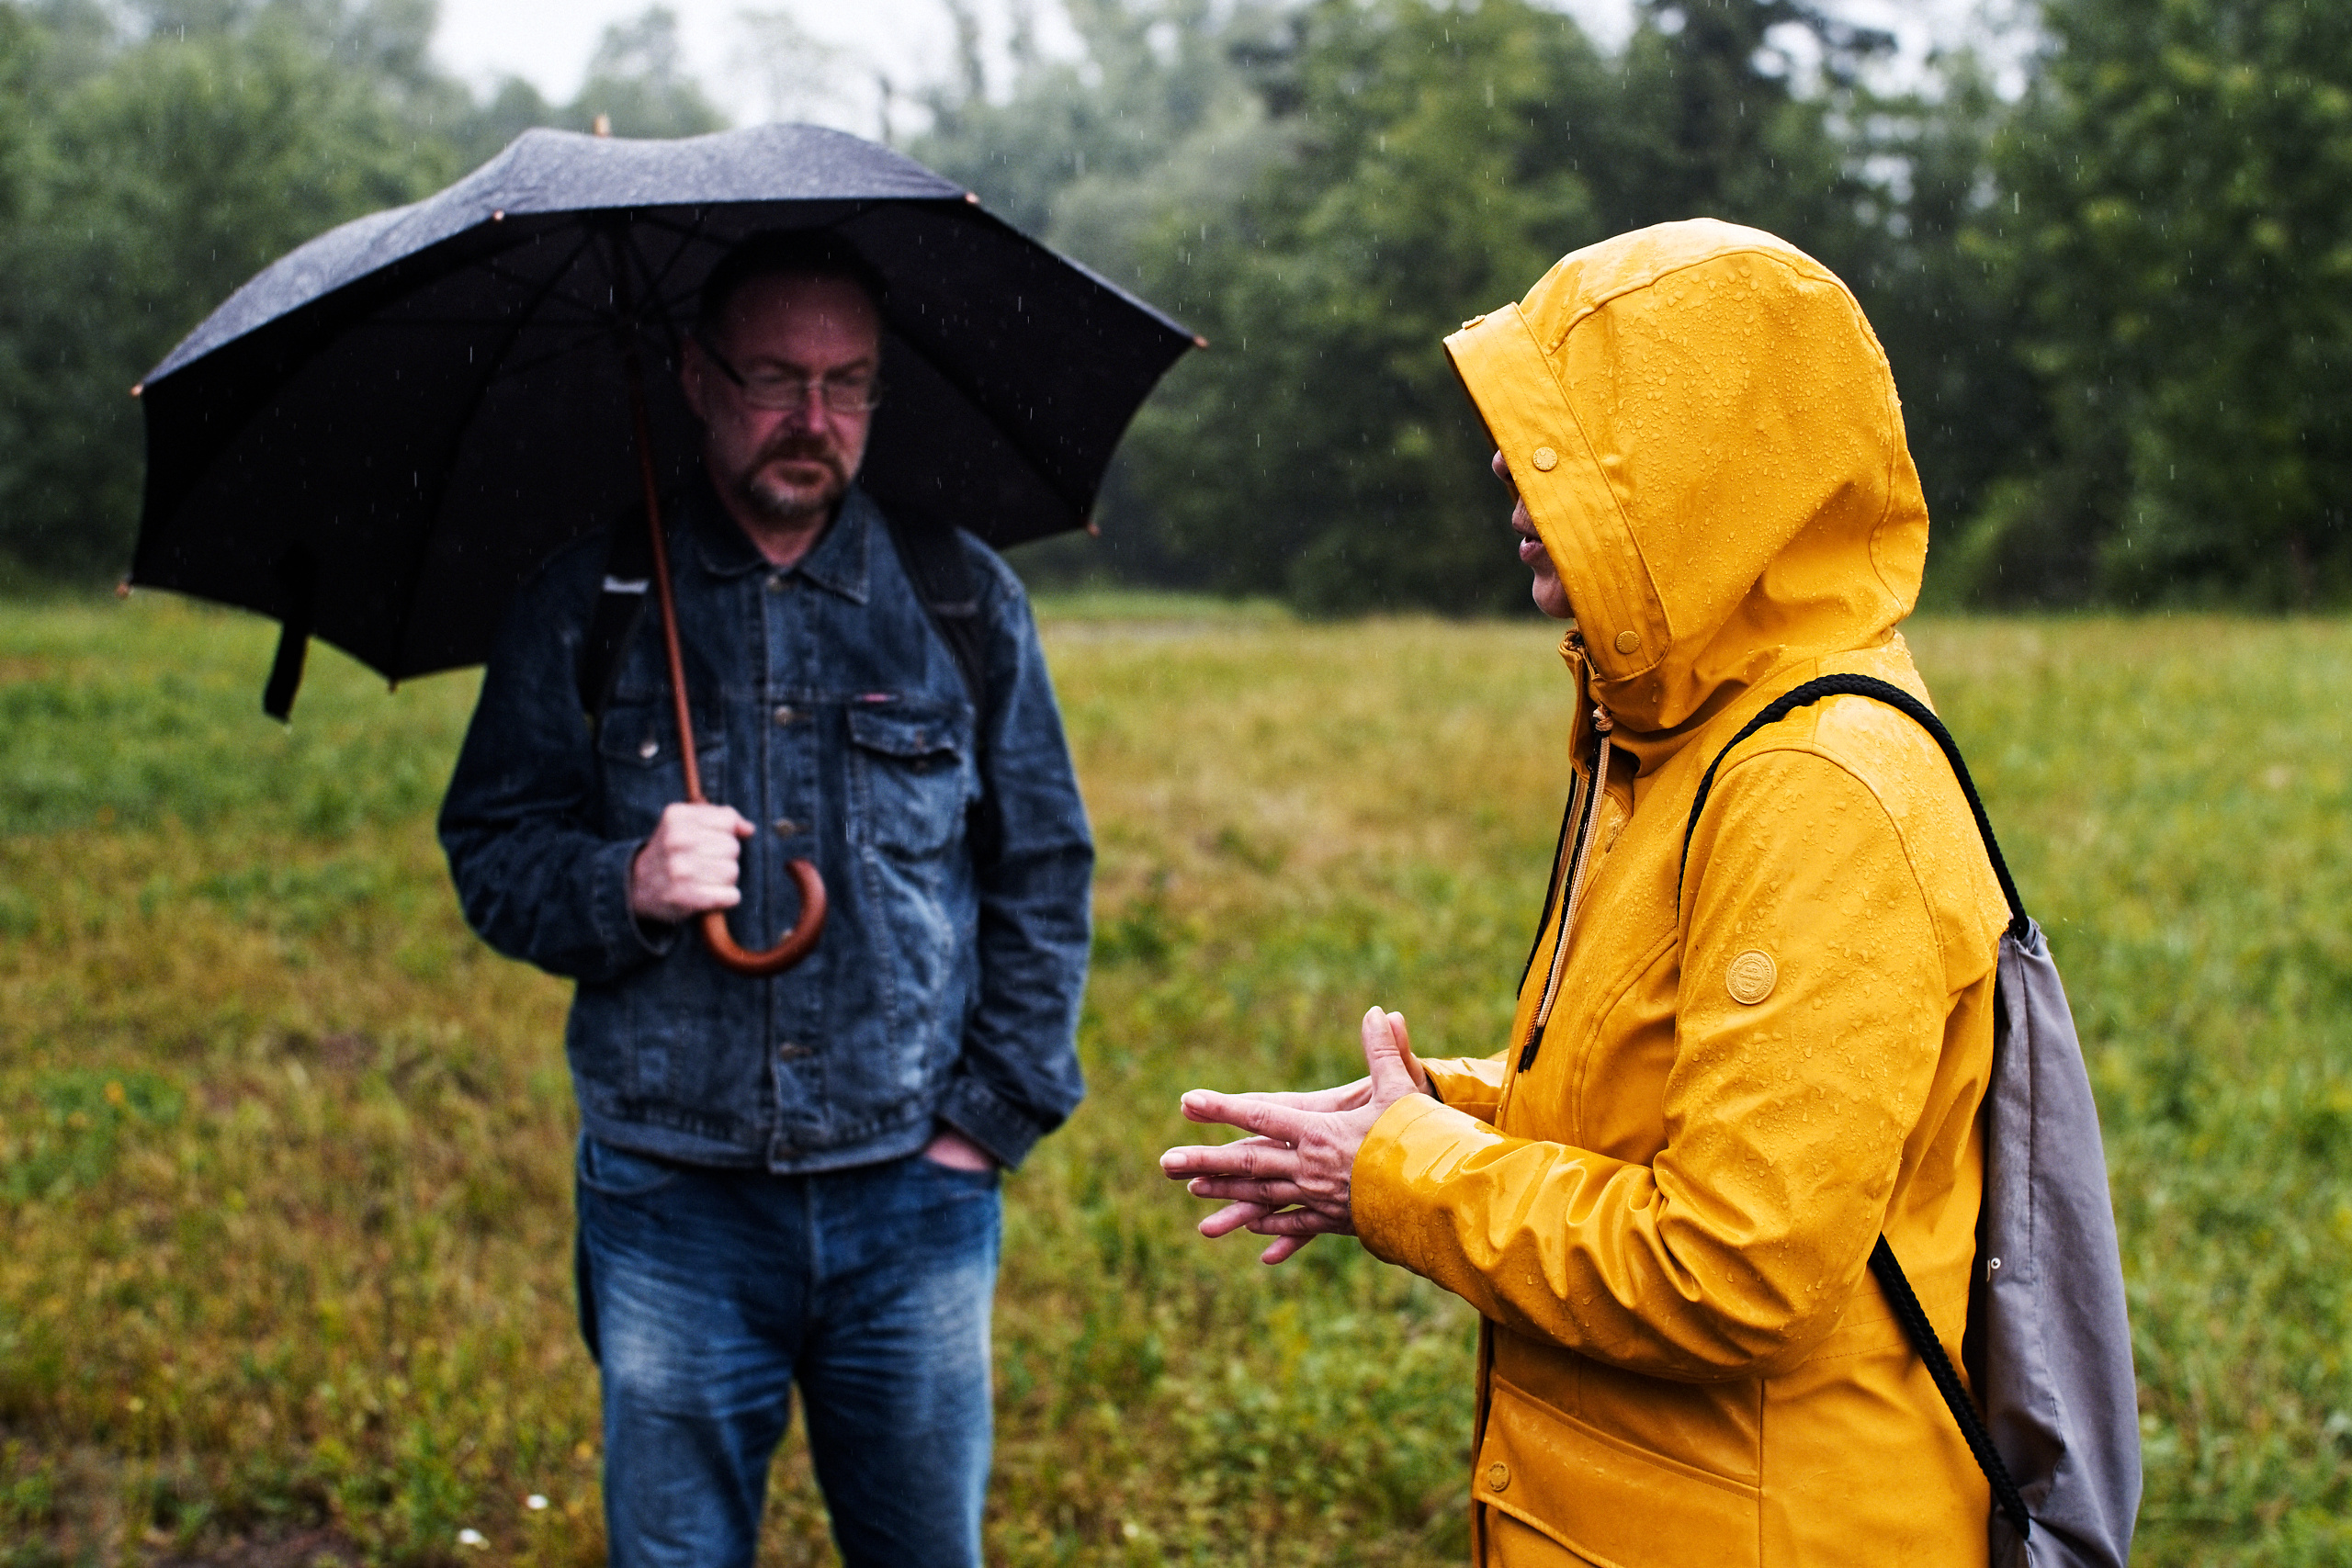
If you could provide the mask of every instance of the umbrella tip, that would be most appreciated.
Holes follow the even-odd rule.
[[[594,135],[601,138],[609,138],[611,134],[611,125],[609,114],[600,112],[594,117],[593,130]]]
[[[964,199],[969,204],[977,206],[980,204],[980,198],[976,192],[967,191]]]
[[[1091,517],[1084,524],[1084,531],[1089,537],[1099,538],[1102,532],[1098,521]]]
[[[130,395],[136,399],[141,398],[143,394],[143,382],[133,384],[130,390]]]
[[[130,577],[127,574],[119,580],[114,589],[115,596],[119,600],[126,600],[131,595],[132,586]]]
[[[1206,350],[1210,345],[1209,340],[1204,335],[1195,334],[1193,339],[1193,344],[1195,348]]]

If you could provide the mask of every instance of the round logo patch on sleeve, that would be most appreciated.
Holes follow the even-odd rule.
[[[1760,950],[1753,949],[1742,953],[1732,960],[1726,971],[1726,988],[1735,1000],[1745,1005],[1755,1005],[1767,998],[1777,983],[1777,965],[1770,954]]]

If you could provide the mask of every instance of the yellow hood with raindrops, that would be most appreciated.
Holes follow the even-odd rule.
[[[1682,860],[1689,813],[1705,766],[1770,698],[1822,673],[1864,672],[1928,696],[1896,627],[1917,600],[1928,522],[1885,357],[1851,293],[1823,265],[1769,233],[1699,220],[1643,230],[1566,256],[1522,299],[1468,323],[1445,346],[1526,502],[1577,616],[1563,652],[1582,695],[1563,777],[1588,778],[1605,727],[1611,759],[1582,866],[1559,863],[1510,1038],[1494,1057],[1429,1062],[1435,1094],[1400,1100],[1376,1124],[1353,1169],[1353,1218],[1367,1248],[1466,1298],[1483,1315],[1473,1495],[1477,1561],[1685,1568],[1895,1563],[1983,1568],[1990,1493],[1865,1263],[1883,1232],[1956,1359],[1962,1345],[1983,1167],[1978,1111],[1991,1066],[1994,964],[2007,910],[1960,790],[1935,742],[1899,712],[1860,697],[1830,697],[1761,729],[1725,758]]]

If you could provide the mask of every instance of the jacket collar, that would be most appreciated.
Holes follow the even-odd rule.
[[[791,570],[813,583],[860,605],[868,601],[871,539],[882,521],[873,501],[854,484],[845,495],[839,513],[810,550]],[[699,472],[686,494],[684,511],[703,567],[716,577],[731,578],[770,569],[766,559],[725,511],[707,476]]]
[[[882,523],[877,509],[863,490],[854,484],[845,494],[837,517],[808,552],[796,565],[795,570],[808,581],[860,605],[866,603],[868,595],[870,552],[874,536]]]

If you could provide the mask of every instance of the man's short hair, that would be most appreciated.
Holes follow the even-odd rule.
[[[706,337],[716,333],[735,296],[751,282],[775,276],[831,279],[852,283],[865,293],[880,318],[888,289],[878,270],[846,239],[829,230],[780,230],[757,232],[740,243],[715,265],[700,291],[694,330]]]

